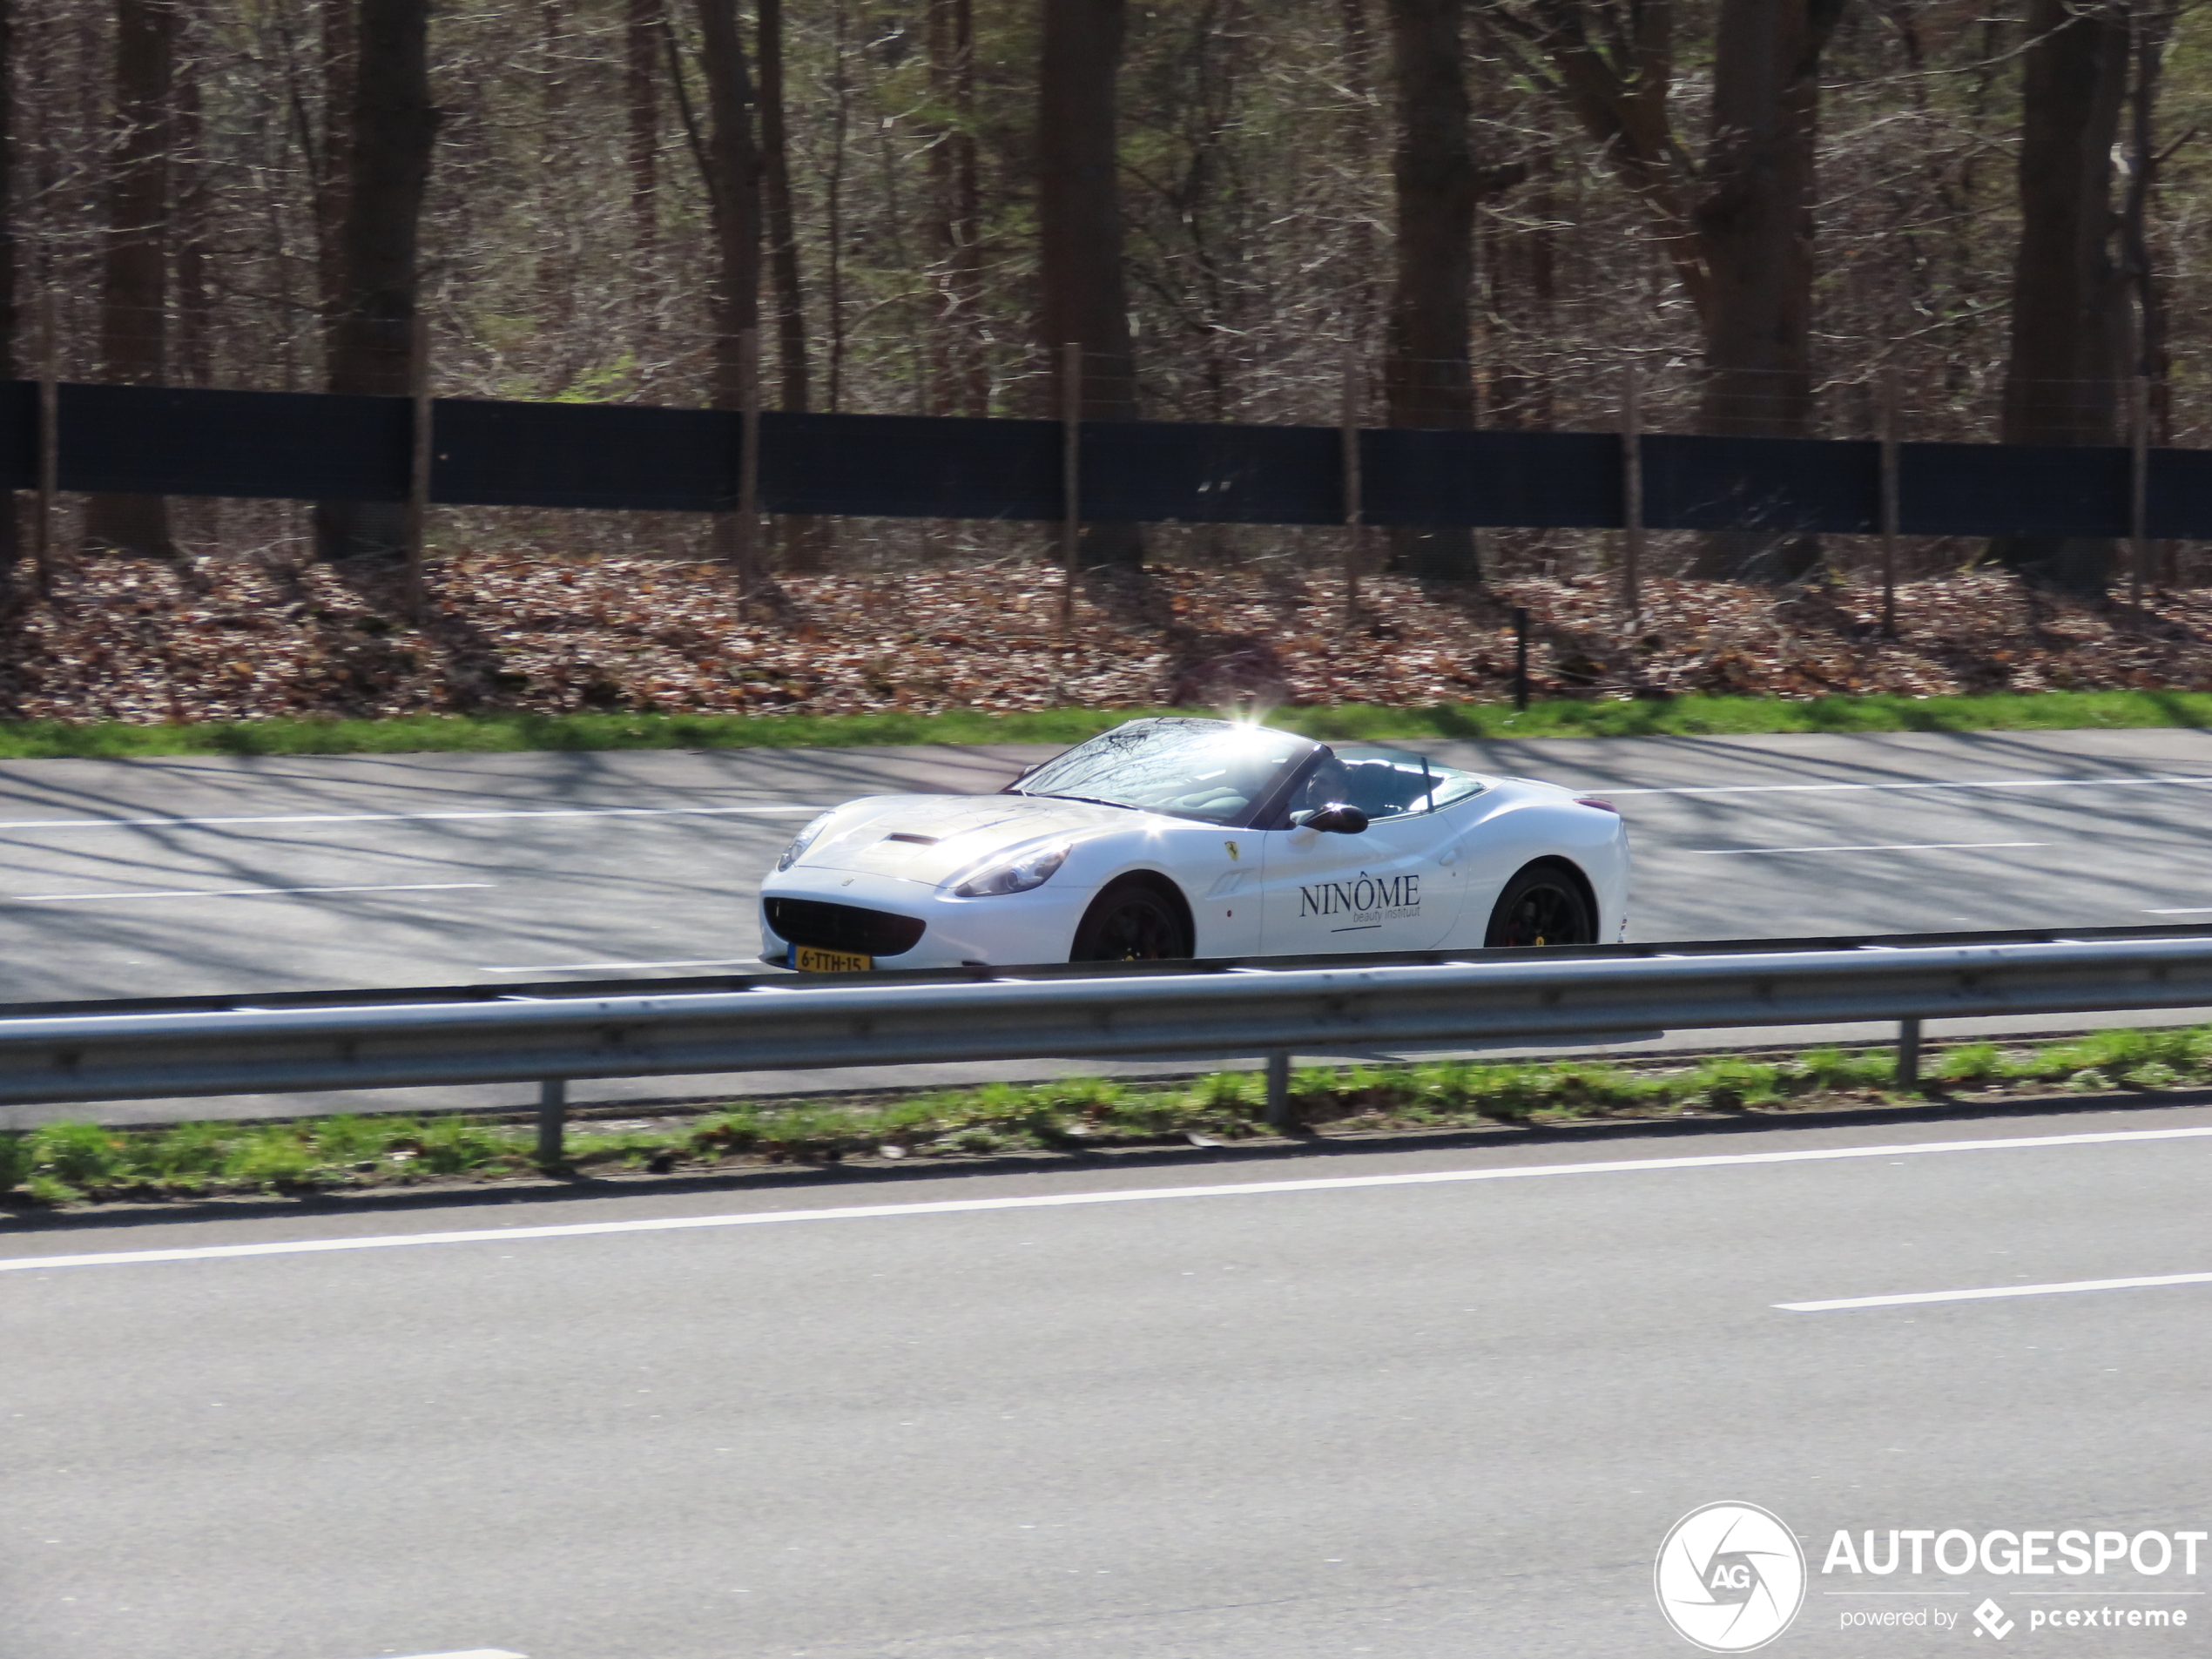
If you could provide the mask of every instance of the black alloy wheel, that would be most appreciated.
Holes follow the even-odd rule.
[[[1590,905],[1572,877],[1561,869],[1539,866],[1522,870],[1507,887],[1494,909],[1485,941],[1486,948],[1509,948],[1585,945],[1595,942],[1595,925]]]
[[[1190,957],[1192,947],[1182,919],[1170,901],[1150,887],[1128,887],[1109,893],[1096,901],[1078,927],[1070,959],[1073,962],[1172,960]]]

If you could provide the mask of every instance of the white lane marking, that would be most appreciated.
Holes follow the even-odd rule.
[[[2116,787],[2212,784],[2212,775],[2175,775],[2132,778],[2038,779],[1883,783],[1829,783],[1747,786],[1617,787],[1602,785],[1608,795],[1717,795],[1776,792],[1823,792],[2025,788]]]
[[[214,890],[153,890],[79,894],[63,894],[9,896],[9,902],[67,902],[191,898],[225,896],[269,896],[380,892],[410,892],[489,888],[497,885],[488,881],[434,884],[384,884],[348,886],[290,887],[251,887]]]
[[[2148,1130],[2087,1132],[2079,1134],[1487,1169],[944,1201],[484,1230],[54,1256],[0,1258],[1,1271],[331,1252],[442,1244],[685,1231],[711,1228],[1020,1211],[1185,1199],[1338,1191],[1556,1177],[1843,1161],[1917,1155],[2155,1142],[2212,1137],[2212,1126]]]
[[[2143,914],[2164,915],[2185,915],[2212,914],[2212,907],[2183,907],[2146,910]]]
[[[463,810],[441,812],[206,817],[154,817],[131,819],[86,819],[52,820],[0,820],[0,832],[24,830],[67,830],[148,827],[167,828],[252,825],[307,825],[411,821],[442,821],[608,817],[612,818],[644,818],[747,814],[778,815],[814,814],[827,809],[818,805],[759,805],[657,808]]]
[[[749,958],[656,961],[610,961],[555,964],[518,965],[479,965],[478,971],[501,973],[543,973],[590,970],[594,971],[631,968],[679,968],[734,966],[760,966],[758,954]]]
[[[526,1659],[526,1656],[502,1649],[471,1649],[435,1654],[412,1656],[408,1659]]]
[[[2149,1276],[1954,1291],[1909,1293],[1773,1305],[1780,1310],[1808,1312],[2049,1295],[2174,1285],[2212,1284],[2212,1271],[2177,1275]]]
[[[1702,849],[1682,849],[1691,855],[1710,856],[1784,853],[1886,853],[1941,850],[1979,850],[2043,846],[2050,844],[2029,841],[2007,841],[1993,843],[1918,844]]]

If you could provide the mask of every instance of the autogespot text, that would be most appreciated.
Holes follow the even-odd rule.
[[[2054,1527],[1991,1530],[1977,1534],[1962,1528],[1900,1528],[1834,1533],[1821,1573],[1874,1577],[1984,1575],[2004,1579],[2104,1580],[2093,1590],[2039,1591],[2032,1583],[2016,1584],[2009,1594],[2023,1600],[2080,1596],[2092,1604],[2027,1608],[2010,1614],[1992,1598],[1971,1610],[1977,1634],[2003,1640],[2023,1618],[2029,1631],[2187,1629],[2191,1620],[2187,1607],[2104,1603],[2097,1595],[2152,1595],[2199,1573],[2199,1546],[2212,1535],[2204,1531],[2112,1530]],[[1844,1608],[1838,1615],[1842,1629],[1956,1629],[1961,1613],[1933,1605],[1889,1608]]]

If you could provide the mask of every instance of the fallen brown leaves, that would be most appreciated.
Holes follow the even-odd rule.
[[[1901,639],[1878,637],[1879,593],[1853,583],[1783,590],[1661,580],[1649,583],[1638,626],[1622,627],[1609,589],[1596,580],[1506,581],[1491,591],[1429,590],[1399,577],[1367,578],[1357,622],[1347,627],[1339,580],[1254,566],[1220,572],[1171,569],[1084,583],[1069,637],[1057,637],[1058,576],[1045,565],[958,565],[782,578],[779,598],[741,617],[733,584],[722,567],[652,560],[576,561],[501,552],[460,555],[433,563],[430,619],[419,628],[404,618],[396,571],[219,556],[182,563],[91,559],[62,570],[51,599],[17,598],[0,632],[0,718],[150,723],[308,715],[361,717],[497,708],[840,713],[1260,703],[1421,705],[1508,696],[1513,671],[1509,604],[1532,612],[1531,678],[1537,695],[1944,693],[2007,690],[2212,687],[2212,593],[2158,592],[2143,611],[2059,601],[1993,573],[1908,584],[1898,595]]]

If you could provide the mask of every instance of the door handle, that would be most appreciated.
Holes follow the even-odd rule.
[[[1454,844],[1440,853],[1436,860],[1439,867],[1448,867],[1456,863],[1460,856],[1461,849],[1458,844]]]

